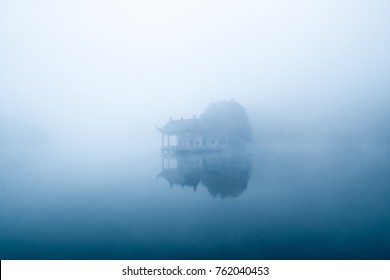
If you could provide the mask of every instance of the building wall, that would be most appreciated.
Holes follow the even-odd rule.
[[[169,137],[169,147],[175,147],[185,149],[213,149],[224,148],[228,147],[229,143],[228,139],[225,136],[217,134],[190,133],[178,133],[174,135],[172,133]],[[165,135],[164,146],[168,146],[168,136]]]
[[[178,134],[178,146],[181,147],[191,149],[202,148],[202,138],[203,140],[202,134],[188,133]]]

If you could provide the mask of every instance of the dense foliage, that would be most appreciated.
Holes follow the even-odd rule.
[[[235,145],[242,143],[246,143],[252,141],[252,131],[248,116],[245,109],[242,105],[237,102],[232,100],[233,101],[223,101],[215,103],[211,103],[205,111],[200,117],[200,118],[203,123],[209,130],[217,133],[221,133],[227,136],[229,139],[230,144]]]

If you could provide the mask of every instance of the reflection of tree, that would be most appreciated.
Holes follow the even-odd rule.
[[[251,157],[237,154],[228,156],[212,158],[212,161],[206,161],[203,167],[201,182],[214,197],[219,195],[221,198],[230,197],[238,197],[247,187],[250,176],[251,164],[250,158]]]
[[[188,155],[176,155],[178,154],[163,155],[162,170],[158,177],[163,177],[168,181],[171,186],[175,185],[192,187],[195,191],[199,183],[207,188],[211,195],[215,197],[220,196],[221,198],[230,197],[238,197],[247,187],[250,176],[251,166],[251,160],[249,155],[236,152],[226,152],[224,153],[219,153]]]

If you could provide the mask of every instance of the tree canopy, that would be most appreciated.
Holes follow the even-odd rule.
[[[200,117],[200,119],[207,128],[213,131],[227,135],[231,144],[236,145],[243,143],[249,143],[252,139],[252,131],[249,119],[246,112],[245,108],[240,104],[233,100],[231,101],[223,101],[209,104],[207,108]]]

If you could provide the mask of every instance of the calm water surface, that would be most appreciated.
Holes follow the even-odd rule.
[[[119,146],[96,146],[74,147],[63,145],[33,146],[7,146],[0,149],[0,259],[390,259],[390,163],[389,148],[381,146],[340,146],[307,144],[303,145],[265,145],[251,150],[220,154],[161,157],[157,146],[149,150]]]

